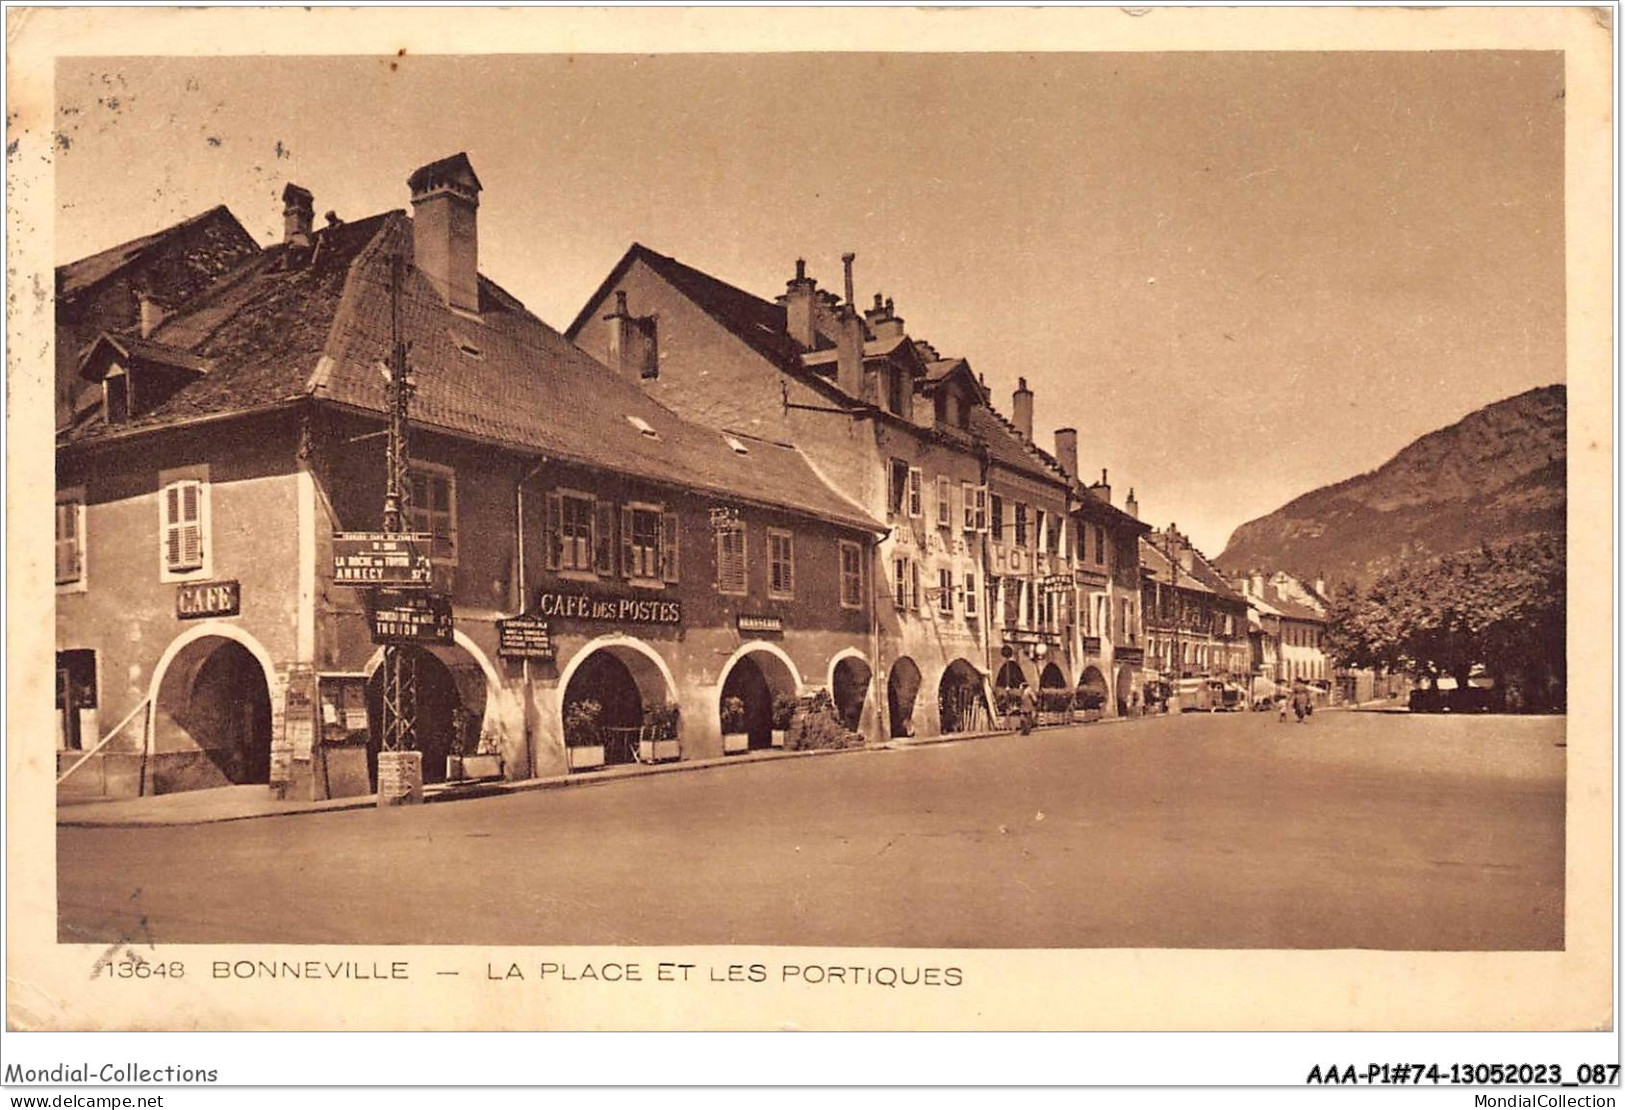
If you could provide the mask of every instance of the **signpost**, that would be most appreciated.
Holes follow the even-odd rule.
[[[452,606],[448,595],[429,591],[381,587],[371,591],[368,609],[373,641],[383,645],[404,645],[426,643],[452,644],[454,640]]]
[[[406,533],[340,532],[333,535],[334,584],[363,587],[389,585],[412,585],[426,587],[432,582],[432,565],[429,554],[432,548],[432,536],[424,533]]]

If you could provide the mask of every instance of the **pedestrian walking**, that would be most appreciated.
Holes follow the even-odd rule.
[[[1020,730],[1022,735],[1029,735],[1033,730],[1035,724],[1036,708],[1036,698],[1029,684],[1024,681],[1020,688],[1020,709],[1021,721]]]
[[[1292,707],[1298,723],[1303,723],[1312,710],[1308,687],[1300,683],[1294,686],[1292,697]]]

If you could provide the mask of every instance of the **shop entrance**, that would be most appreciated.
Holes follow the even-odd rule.
[[[939,710],[942,732],[946,734],[985,730],[991,728],[991,720],[983,688],[983,676],[965,659],[956,659],[946,669],[939,684]]]
[[[888,704],[889,734],[893,737],[907,737],[915,735],[914,709],[922,679],[921,672],[910,657],[900,657],[893,665],[888,680]]]
[[[724,719],[724,732],[743,731],[749,736],[748,745],[750,749],[771,747],[773,723],[773,703],[776,698],[796,696],[797,681],[781,658],[768,651],[752,651],[738,659],[730,669],[722,685],[719,697],[719,712]],[[737,722],[729,722],[727,710],[731,698],[738,698],[743,708],[742,728]]]
[[[155,701],[152,782],[156,793],[235,784],[269,783],[270,766],[271,710],[267,679],[261,663],[243,644],[224,636],[204,635],[185,644],[170,660],[159,682]]]
[[[456,647],[428,649],[416,646],[399,647],[405,666],[415,669],[417,705],[415,724],[417,750],[422,751],[422,773],[425,784],[446,781],[447,761],[460,727],[463,752],[473,752],[478,742],[485,708],[485,678],[477,663]],[[366,693],[369,728],[367,757],[369,781],[376,790],[377,756],[382,746],[382,713],[383,669],[381,664],[367,681]]]

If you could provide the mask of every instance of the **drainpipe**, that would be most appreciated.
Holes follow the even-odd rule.
[[[880,681],[881,667],[880,650],[881,636],[878,597],[878,575],[882,568],[880,546],[892,533],[893,529],[888,528],[883,532],[873,533],[870,580],[869,585],[869,609],[871,678],[870,687],[875,700],[876,720],[880,722],[880,742],[890,741],[889,703],[885,713],[881,713],[880,692],[883,688]]]
[[[525,552],[525,512],[524,487],[542,468],[548,460],[546,456],[538,456],[532,467],[518,479],[515,486],[516,522],[517,581],[520,613],[524,613],[528,609]],[[523,733],[529,776],[534,778],[536,774],[533,733],[529,703],[534,696],[531,686],[530,661],[527,655],[522,661],[522,681],[524,686]]]

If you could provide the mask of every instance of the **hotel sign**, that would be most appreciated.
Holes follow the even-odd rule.
[[[498,656],[508,658],[525,658],[551,660],[555,659],[555,650],[548,622],[530,615],[521,615],[496,621],[499,637]]]
[[[537,616],[558,619],[634,624],[681,624],[681,602],[676,600],[607,595],[586,591],[539,590],[532,612]]]
[[[372,590],[368,609],[373,641],[379,644],[453,643],[453,613],[449,595],[420,590],[380,588]]]
[[[333,535],[333,569],[335,585],[362,586],[429,586],[432,580],[431,552],[433,537],[426,533],[386,533],[340,532]]]
[[[178,585],[176,595],[176,617],[183,620],[209,617],[237,615],[240,611],[240,583],[236,579],[223,581],[189,582]]]

